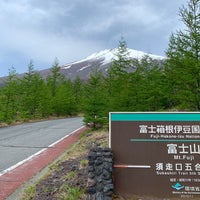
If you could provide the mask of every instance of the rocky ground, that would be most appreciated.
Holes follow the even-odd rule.
[[[87,182],[87,171],[85,167],[80,168],[80,164],[81,160],[86,158],[81,156],[81,157],[64,161],[59,164],[57,169],[53,170],[53,172],[48,176],[42,180],[37,184],[35,189],[35,193],[31,199],[36,200],[46,200],[67,199],[67,197],[69,197],[68,199],[76,198],[81,199],[86,199],[85,189]]]

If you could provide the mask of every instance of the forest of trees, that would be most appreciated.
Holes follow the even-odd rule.
[[[78,77],[73,81],[67,79],[61,74],[58,60],[56,59],[52,66],[50,75],[44,79],[39,73],[34,70],[34,66],[32,61],[29,63],[27,72],[24,77],[18,78],[15,68],[10,69],[7,79],[4,84],[0,89],[0,122],[12,123],[18,121],[26,121],[32,119],[36,119],[47,118],[51,116],[74,116],[79,114],[83,114],[85,123],[92,123],[95,128],[108,123],[108,113],[112,111],[170,111],[174,110],[179,111],[200,111],[200,0],[189,0],[187,7],[180,8],[179,14],[185,26],[185,29],[172,34],[169,41],[169,45],[166,51],[166,60],[162,62],[156,61],[147,56],[140,60],[132,60],[128,59],[128,52],[126,43],[123,38],[119,41],[118,52],[109,69],[105,76],[96,66],[87,81],[83,81]]]

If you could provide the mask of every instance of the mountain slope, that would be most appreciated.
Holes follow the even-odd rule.
[[[63,65],[61,68],[61,73],[62,73],[67,77],[72,79],[72,80],[77,76],[78,76],[82,79],[87,79],[89,76],[91,72],[94,67],[98,67],[102,72],[106,72],[108,69],[110,64],[112,63],[113,59],[117,59],[116,55],[118,50],[117,48],[113,49],[108,49],[95,53],[94,53],[87,57],[79,61]],[[165,60],[165,57],[155,55],[142,52],[143,51],[137,51],[132,49],[128,49],[130,59],[141,59],[145,56],[148,56],[154,60],[161,61]]]
[[[60,71],[66,78],[73,80],[78,76],[83,80],[87,80],[89,78],[90,74],[94,68],[94,67],[98,67],[98,69],[105,73],[108,69],[113,60],[113,59],[117,59],[116,55],[118,50],[117,48],[113,49],[106,49],[102,51],[95,53],[94,53],[87,57],[79,61],[74,62],[66,64],[61,66]],[[130,59],[141,59],[145,56],[148,56],[154,60],[156,60],[159,62],[165,61],[165,57],[155,55],[151,54],[145,53],[144,52],[131,49],[128,49]],[[50,68],[48,69],[40,70],[39,72],[43,78],[46,78],[49,74],[50,76],[51,72]],[[0,86],[4,85],[3,84],[3,80],[7,77],[3,77],[1,78],[0,79]],[[24,76],[24,74],[20,74],[18,75],[20,78]]]

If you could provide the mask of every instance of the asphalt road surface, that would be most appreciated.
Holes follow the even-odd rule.
[[[82,117],[78,117],[74,118],[71,118],[55,120],[45,121],[33,123],[27,123],[15,126],[0,128],[0,173],[23,160],[27,159],[30,156],[47,147],[77,129],[83,126]]]

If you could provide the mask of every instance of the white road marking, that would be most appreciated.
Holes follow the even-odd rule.
[[[36,153],[32,155],[26,159],[25,159],[10,167],[0,173],[0,177],[5,174],[15,169],[21,165],[22,165],[26,162],[32,159],[40,154],[49,148],[51,148],[56,145],[56,144],[60,142],[74,133],[78,131],[84,127],[86,126],[81,126],[81,127],[73,131],[67,135],[60,139],[48,146],[49,147],[44,148]]]

